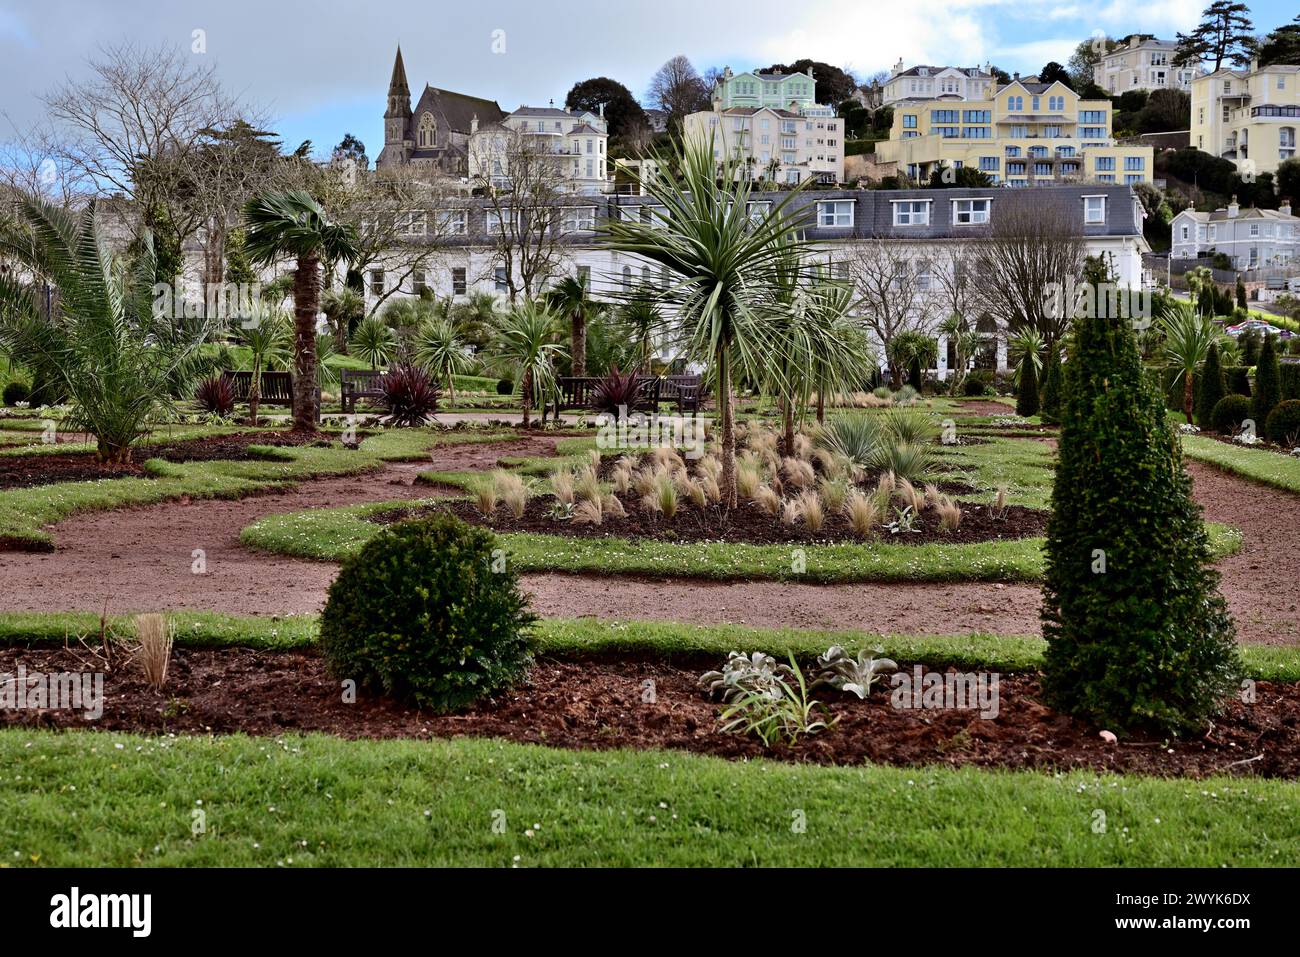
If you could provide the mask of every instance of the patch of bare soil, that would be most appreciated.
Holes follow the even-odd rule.
[[[542,659],[521,684],[456,714],[438,715],[406,708],[361,692],[356,703],[343,703],[339,680],[330,676],[317,653],[181,649],[175,653],[164,691],[150,691],[136,666],[122,667],[105,677],[103,715],[94,723],[69,710],[0,710],[0,724],[176,734],[322,732],[350,738],[489,736],[571,749],[667,748],[739,759],[769,756],[784,760],[845,765],[869,763],[1099,771],[1194,777],[1216,774],[1290,778],[1300,777],[1300,686],[1273,682],[1258,682],[1256,704],[1232,700],[1207,732],[1180,741],[1138,734],[1107,745],[1093,726],[1050,710],[1040,702],[1037,677],[1027,674],[999,676],[995,710],[991,698],[961,701],[972,708],[900,708],[894,706],[888,680],[865,700],[826,688],[814,692],[835,723],[829,730],[766,750],[757,739],[719,731],[719,706],[698,687],[698,674],[718,664],[713,660],[669,661],[624,657],[578,660]],[[0,672],[54,673],[88,670],[81,658],[61,649],[0,649]]]
[[[721,541],[754,544],[823,544],[861,541],[842,514],[827,512],[824,526],[814,533],[803,523],[788,525],[747,500],[730,512],[719,505],[698,506],[683,501],[672,518],[647,511],[635,494],[627,493],[616,496],[625,508],[623,517],[607,513],[600,525],[578,521],[573,517],[557,517],[554,497],[530,498],[521,517],[516,518],[501,505],[488,518],[470,501],[452,501],[433,507],[388,510],[370,516],[371,521],[388,524],[435,511],[446,511],[467,522],[502,532],[525,532],[583,538],[648,539],[669,542]],[[934,543],[959,544],[1023,538],[1043,534],[1048,512],[1014,505],[997,515],[991,506],[961,503],[962,516],[959,528],[943,531],[933,508],[920,512],[911,531],[894,534],[878,529],[878,540],[911,545]]]
[[[290,432],[252,432],[214,436],[154,445],[142,445],[134,450],[133,461],[119,465],[109,465],[98,462],[93,452],[79,452],[0,456],[0,490],[41,486],[64,482],[140,477],[150,477],[141,464],[145,459],[158,458],[171,462],[226,460],[241,461],[259,457],[248,448],[253,445],[280,447],[319,443],[329,445],[329,438]]]

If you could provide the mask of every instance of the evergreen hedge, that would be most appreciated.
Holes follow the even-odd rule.
[[[1217,343],[1211,343],[1199,373],[1193,380],[1194,392],[1194,406],[1196,422],[1202,429],[1210,427],[1214,408],[1227,392],[1223,372],[1220,364]]]
[[[1202,727],[1236,685],[1240,672],[1231,620],[1210,558],[1208,538],[1183,465],[1179,437],[1167,420],[1164,400],[1144,376],[1133,333],[1126,321],[1102,316],[1076,319],[1070,361],[1063,366],[1062,426],[1045,550],[1043,621],[1047,648],[1042,689],[1050,706],[1112,730],[1152,727],[1171,732]]]

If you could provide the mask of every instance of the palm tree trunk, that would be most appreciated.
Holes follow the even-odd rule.
[[[902,385],[902,371],[900,366],[891,361],[888,366],[890,375],[891,390],[896,391],[900,389]]]
[[[736,447],[734,413],[731,389],[729,356],[727,347],[723,345],[715,352],[718,371],[718,394],[719,410],[722,421],[722,468],[721,497],[724,508],[735,508],[738,504],[738,497],[736,477]]]
[[[526,430],[530,427],[530,418],[531,406],[533,401],[532,376],[532,370],[525,371],[521,390],[523,403],[522,427]]]
[[[580,309],[575,309],[572,315],[571,324],[572,356],[572,375],[577,376],[586,376],[586,338],[585,317]]]
[[[1185,375],[1184,398],[1183,403],[1187,424],[1193,424],[1193,392],[1194,386],[1192,370],[1186,370]]]
[[[795,456],[794,416],[794,402],[789,398],[782,398],[783,425],[785,450],[785,456]]]
[[[260,401],[260,371],[261,363],[258,361],[254,363],[253,374],[250,381],[249,395],[250,417],[250,424],[255,427],[258,425],[258,412]]]
[[[293,412],[294,431],[317,432],[319,414],[315,390],[317,369],[316,330],[320,292],[319,260],[315,255],[298,257],[293,289],[295,308],[295,364]]]
[[[825,419],[825,389],[819,386],[817,394],[816,415],[816,420],[819,424],[823,424]]]

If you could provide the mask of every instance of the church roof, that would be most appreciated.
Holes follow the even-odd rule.
[[[413,112],[413,125],[418,125],[418,116],[426,111],[440,114],[450,130],[468,133],[476,116],[480,126],[498,122],[506,116],[496,101],[426,86]]]

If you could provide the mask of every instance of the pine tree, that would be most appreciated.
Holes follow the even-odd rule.
[[[1053,345],[1048,347],[1045,363],[1039,415],[1044,423],[1055,423],[1059,421],[1061,406],[1061,391],[1062,371],[1057,348]]]
[[[1017,394],[1016,411],[1017,415],[1027,418],[1038,413],[1039,405],[1038,376],[1033,362],[1026,359],[1023,364],[1021,371]]]
[[[1281,400],[1281,379],[1280,364],[1276,348],[1275,336],[1269,334],[1264,340],[1256,365],[1256,373],[1252,404],[1252,416],[1255,420],[1257,433],[1262,433],[1268,415]]]
[[[1197,390],[1196,407],[1196,421],[1202,429],[1210,428],[1213,409],[1220,399],[1227,394],[1225,379],[1220,363],[1217,343],[1211,343],[1201,370],[1195,384]]]
[[[1149,727],[1178,731],[1201,727],[1233,689],[1240,671],[1232,623],[1211,561],[1208,537],[1183,464],[1179,438],[1167,420],[1162,395],[1144,373],[1130,324],[1118,318],[1087,316],[1075,320],[1070,360],[1063,368],[1062,427],[1047,535],[1043,598],[1043,631],[1048,643],[1043,670],[1043,692],[1050,706],[1112,730]]]

